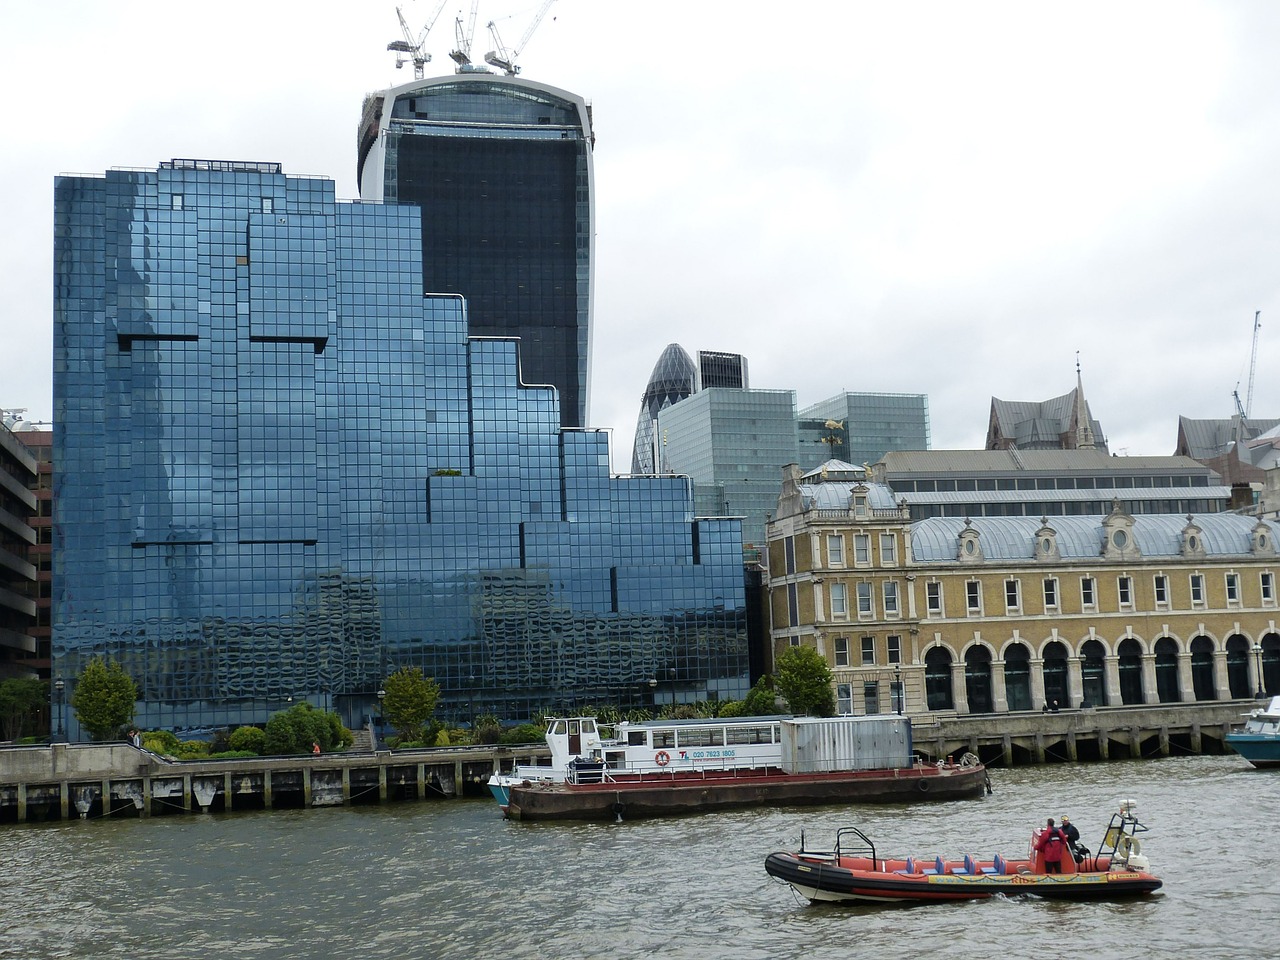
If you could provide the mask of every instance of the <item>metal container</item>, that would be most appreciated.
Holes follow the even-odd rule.
[[[787,773],[803,773],[891,769],[910,767],[913,751],[910,720],[902,716],[884,716],[821,718],[796,718],[783,721],[781,726],[782,742],[781,766]]]

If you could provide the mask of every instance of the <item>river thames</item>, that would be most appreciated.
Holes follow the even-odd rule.
[[[1280,772],[1256,772],[1238,757],[1199,757],[994,769],[992,794],[984,799],[918,806],[763,809],[659,821],[579,824],[523,824],[504,821],[492,801],[444,801],[367,807],[6,825],[0,829],[0,957],[9,958],[385,958],[733,958],[737,960],[817,960],[904,955],[973,957],[1206,958],[1266,957],[1276,954],[1275,917],[1280,914],[1280,839],[1273,829],[1280,806]],[[1070,815],[1092,849],[1121,798],[1134,798],[1153,870],[1166,883],[1159,895],[1110,905],[1059,903],[1023,898],[918,907],[812,906],[763,873],[767,853],[796,846],[803,828],[812,845],[827,846],[839,826],[858,825],[884,854],[1017,855],[1025,851],[1031,828],[1048,816]]]

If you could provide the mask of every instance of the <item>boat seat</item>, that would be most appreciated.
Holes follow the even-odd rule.
[[[905,862],[904,868],[894,872],[898,874],[911,875],[916,873],[916,866],[913,857],[908,857]]]
[[[1003,875],[1007,873],[1007,865],[1003,858],[998,854],[993,857],[993,864],[989,867],[982,867],[982,873],[989,875]]]
[[[925,868],[922,872],[926,875],[943,875],[947,873],[947,869],[945,864],[939,855],[935,860],[933,867]]]
[[[980,872],[975,863],[970,855],[965,855],[962,868],[953,870],[954,873],[962,873],[968,875],[975,875]]]

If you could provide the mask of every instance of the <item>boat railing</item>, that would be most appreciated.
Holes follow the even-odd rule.
[[[566,776],[567,781],[574,784],[599,783],[603,782],[628,783],[644,780],[655,780],[726,779],[760,777],[777,770],[777,764],[763,759],[746,764],[727,758],[701,762],[696,766],[680,765],[655,766],[651,764],[636,763],[625,766],[579,761],[571,764]]]
[[[806,847],[805,831],[801,831],[799,854],[806,857],[829,860],[833,863],[839,863],[842,857],[861,857],[871,860],[873,870],[877,869],[879,861],[877,857],[874,844],[860,829],[853,827],[845,827],[837,830],[833,848],[817,850]]]

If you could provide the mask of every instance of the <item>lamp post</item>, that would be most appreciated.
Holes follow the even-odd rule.
[[[378,713],[378,725],[380,730],[384,725],[383,704],[386,694],[385,689],[379,688],[376,693],[376,696],[379,704]]]
[[[55,695],[57,714],[57,727],[54,742],[66,742],[66,738],[63,723],[63,708],[65,684],[63,678],[57,678],[53,684]]]
[[[657,710],[657,702],[656,691],[658,684],[656,677],[652,677],[648,680],[648,684],[650,691],[652,704],[655,711]]]
[[[1257,682],[1257,689],[1255,694],[1255,698],[1262,699],[1266,697],[1263,679],[1262,662],[1262,648],[1260,642],[1256,642],[1253,646],[1253,651],[1255,658]]]
[[[901,716],[904,712],[905,692],[902,685],[902,677],[900,664],[895,664],[895,686],[897,706],[897,713]]]

